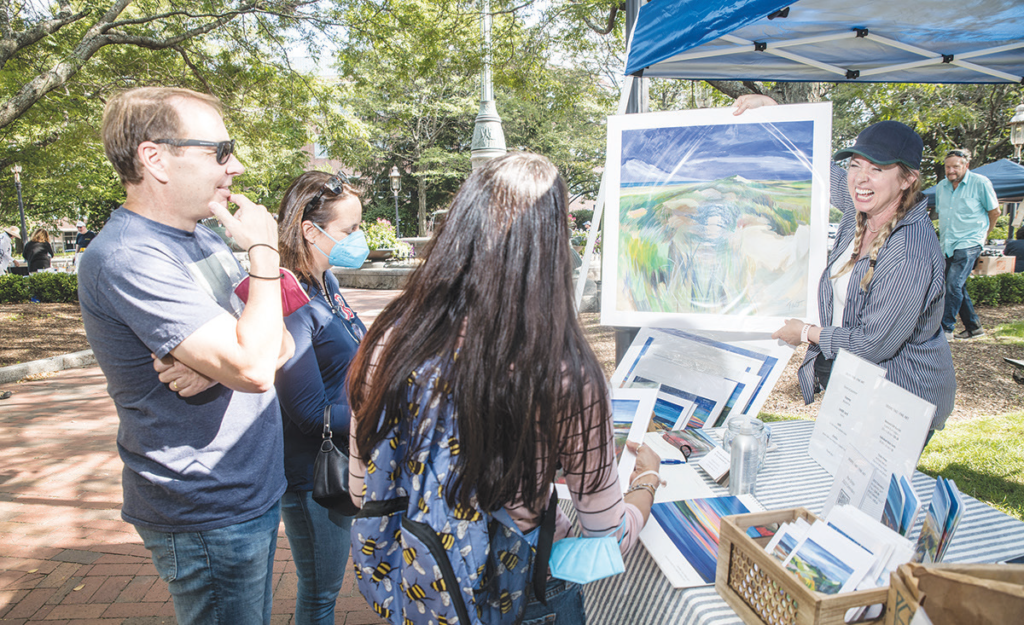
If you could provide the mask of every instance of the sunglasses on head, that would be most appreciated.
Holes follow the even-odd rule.
[[[965,159],[969,158],[966,152],[959,150],[952,150],[947,153],[946,158],[953,157],[965,158]]]
[[[210,147],[216,149],[216,159],[218,164],[223,165],[227,163],[235,148],[235,140],[230,140],[217,142],[187,139],[156,139],[153,143],[170,145],[178,147]]]
[[[329,192],[335,196],[340,195],[344,189],[344,185],[351,185],[349,177],[340,171],[328,179],[306,205],[302,214],[303,220],[313,210],[319,206],[325,192]]]

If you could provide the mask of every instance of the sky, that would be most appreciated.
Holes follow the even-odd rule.
[[[703,126],[690,126],[622,131],[621,168],[621,184],[651,184],[714,180],[738,175],[750,180],[806,180],[812,177],[808,164],[812,156],[813,121],[800,121],[763,124],[730,124]]]

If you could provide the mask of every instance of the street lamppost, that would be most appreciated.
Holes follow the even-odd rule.
[[[16,164],[11,169],[14,175],[17,194],[17,198],[20,216],[21,226],[21,238],[23,247],[27,241],[27,231],[23,204],[22,189],[20,178],[20,174],[22,171],[22,167]]]
[[[1010,121],[1010,142],[1014,146],[1015,154],[1014,160],[1020,164],[1021,151],[1024,144],[1024,104],[1021,104],[1016,107],[1015,113]]]
[[[506,147],[501,118],[498,113],[495,105],[491,73],[491,16],[489,0],[482,0],[481,11],[481,22],[484,50],[484,62],[481,73],[481,98],[479,111],[475,121],[471,147],[471,166],[475,170],[490,160],[506,153]]]
[[[389,175],[391,188],[393,192],[395,203],[395,218],[396,238],[400,236],[399,231],[399,218],[398,197],[401,186],[401,175],[397,167],[398,166],[393,166]]]

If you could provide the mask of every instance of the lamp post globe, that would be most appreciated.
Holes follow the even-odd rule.
[[[1010,139],[1011,143],[1014,147],[1015,155],[1014,160],[1019,163],[1020,161],[1022,146],[1024,146],[1024,104],[1021,104],[1016,107],[1015,113],[1012,117],[1009,124],[1010,128]]]
[[[395,204],[395,221],[396,237],[400,237],[399,222],[399,216],[398,197],[401,186],[401,175],[397,167],[398,166],[393,166],[389,175],[391,188],[393,192]]]

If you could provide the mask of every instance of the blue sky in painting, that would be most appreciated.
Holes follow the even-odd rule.
[[[812,155],[813,121],[798,121],[767,124],[733,124],[675,127],[622,131],[621,184],[632,186],[715,180],[737,175],[750,180],[807,180],[812,177],[809,164]]]

